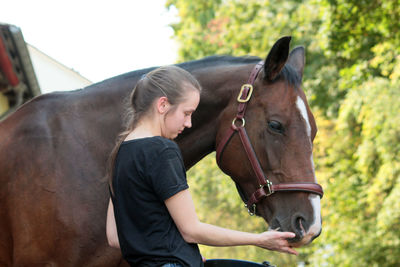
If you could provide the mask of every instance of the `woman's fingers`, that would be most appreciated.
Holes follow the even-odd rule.
[[[291,239],[295,237],[295,233],[291,232],[279,232],[275,230],[270,230],[272,231],[265,232],[267,238],[266,241],[267,241],[263,247],[268,249],[277,251],[291,254],[295,255],[299,255],[297,251],[293,249],[287,239]]]
[[[295,233],[291,232],[283,232],[282,231],[281,236],[283,243],[281,245],[283,253],[284,252],[295,255],[298,255],[298,252],[291,247],[289,241],[288,243],[287,239],[293,238],[295,237]]]
[[[206,258],[202,255],[201,254],[202,260],[205,264],[206,261]]]
[[[295,233],[291,232],[276,232],[280,238],[287,239],[293,238],[297,235]]]
[[[290,247],[286,247],[282,249],[282,252],[284,252],[295,255],[297,256],[298,254],[298,252],[292,248]]]

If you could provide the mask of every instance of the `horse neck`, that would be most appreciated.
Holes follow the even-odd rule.
[[[196,111],[193,116],[193,127],[185,130],[183,134],[177,138],[177,142],[181,149],[186,169],[188,169],[194,165],[204,157],[215,150],[215,141],[220,120],[220,115],[232,102],[232,97],[236,98],[240,90],[240,86],[245,83],[254,64],[246,65],[218,67],[206,70],[191,71],[199,81],[202,86],[201,101]]]

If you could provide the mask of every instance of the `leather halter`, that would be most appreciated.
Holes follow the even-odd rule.
[[[255,191],[247,201],[246,206],[250,215],[254,215],[256,212],[256,204],[265,198],[276,192],[297,191],[318,194],[322,199],[323,195],[323,190],[320,184],[309,182],[287,183],[274,184],[269,180],[265,176],[258,159],[252,146],[249,138],[245,129],[245,121],[244,117],[247,105],[252,95],[254,83],[258,75],[264,64],[261,60],[253,69],[247,83],[242,86],[239,94],[236,100],[239,102],[238,109],[236,116],[233,120],[232,125],[228,129],[221,141],[217,144],[216,155],[218,165],[220,166],[222,154],[224,150],[235,133],[238,133],[242,144],[256,176],[260,187]]]

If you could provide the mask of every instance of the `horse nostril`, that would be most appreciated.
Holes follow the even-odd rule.
[[[298,236],[303,236],[305,233],[304,225],[305,223],[305,218],[300,215],[296,215],[298,216],[293,216],[292,223],[292,228],[295,232],[297,237]]]

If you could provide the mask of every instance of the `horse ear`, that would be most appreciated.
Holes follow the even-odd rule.
[[[280,38],[273,46],[268,55],[265,61],[264,68],[264,79],[269,81],[273,81],[280,72],[284,66],[288,58],[289,52],[289,46],[291,38],[290,36],[287,36]]]
[[[289,64],[295,69],[300,76],[301,77],[303,76],[303,72],[305,64],[305,51],[304,47],[300,46],[292,50],[289,56],[289,58],[287,62]]]

